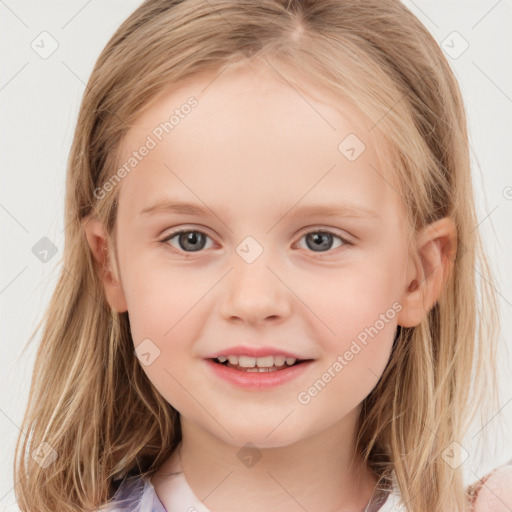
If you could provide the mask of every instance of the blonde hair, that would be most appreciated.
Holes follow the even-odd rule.
[[[299,90],[302,76],[356,105],[370,122],[392,156],[392,168],[408,210],[411,233],[446,215],[454,220],[459,237],[453,270],[440,298],[418,326],[398,329],[390,360],[378,384],[363,402],[356,445],[382,483],[394,473],[408,511],[468,510],[461,467],[451,468],[443,459],[443,452],[453,441],[461,444],[475,412],[496,401],[495,358],[498,320],[492,277],[478,232],[471,178],[466,115],[457,81],[438,44],[415,16],[397,0],[184,0],[147,0],[123,22],[99,56],[84,93],[68,164],[65,212],[65,245],[60,278],[48,308],[31,340],[45,320],[22,428],[27,434],[18,438],[14,465],[18,503],[22,511],[61,512],[98,507],[112,496],[112,477],[130,471],[151,476],[174,450],[181,439],[179,415],[148,380],[135,355],[127,313],[115,313],[108,305],[95,262],[86,240],[82,222],[92,213],[102,220],[108,231],[112,270],[117,273],[114,233],[119,186],[112,188],[100,201],[93,192],[107,182],[117,169],[120,143],[139,115],[159,93],[204,73],[214,75],[229,66],[262,57]],[[44,442],[58,453],[56,459],[45,468],[29,456]],[[478,284],[474,267],[479,262],[481,279]]]

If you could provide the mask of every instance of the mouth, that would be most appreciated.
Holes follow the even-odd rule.
[[[247,391],[263,392],[268,391],[300,377],[305,374],[314,363],[315,359],[301,359],[294,357],[289,353],[280,353],[275,350],[272,356],[267,349],[261,349],[258,357],[241,354],[229,354],[215,353],[204,359],[214,376],[223,380],[231,385]]]
[[[303,360],[291,357],[279,356],[252,357],[248,356],[226,355],[219,355],[218,357],[210,359],[215,363],[222,366],[243,372],[260,372],[258,373],[272,372],[284,370],[294,366],[298,366],[312,360],[313,359],[305,359]]]

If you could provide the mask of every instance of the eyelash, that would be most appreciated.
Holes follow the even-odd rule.
[[[202,231],[195,229],[180,229],[172,232],[159,241],[160,243],[164,244],[164,247],[174,253],[182,253],[190,255],[204,251],[204,249],[197,251],[191,251],[189,252],[178,249],[167,243],[181,233],[187,233],[194,232],[199,233],[211,239],[207,234]],[[328,229],[317,229],[303,233],[299,240],[300,241],[305,236],[309,234],[320,233],[332,234],[334,238],[340,239],[343,243],[341,246],[334,249],[330,249],[326,251],[321,251],[317,252],[311,251],[313,254],[322,256],[324,254],[328,254],[333,252],[337,249],[339,249],[344,246],[350,246],[354,245],[352,242]]]

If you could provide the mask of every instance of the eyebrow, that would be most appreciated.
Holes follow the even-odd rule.
[[[306,205],[286,210],[290,213],[284,213],[281,217],[288,216],[293,219],[299,217],[315,216],[334,217],[372,218],[379,218],[379,215],[375,212],[361,205],[334,203],[323,203],[325,204],[310,205]]]
[[[324,203],[313,205],[304,205],[296,208],[294,207],[289,208],[278,217],[281,218],[288,216],[293,219],[300,217],[314,216],[335,217],[372,218],[381,218],[378,213],[361,205],[334,203]],[[205,206],[184,202],[167,199],[161,199],[140,211],[138,215],[151,215],[159,213],[172,213],[196,216],[208,216],[213,211]]]
[[[292,219],[299,217],[311,217],[315,216],[332,217],[373,218],[377,219],[381,216],[376,212],[360,205],[335,203],[325,203],[323,204],[307,205],[289,208],[278,217],[280,219],[287,216]],[[159,213],[173,213],[185,215],[192,215],[205,217],[212,213],[210,209],[205,206],[167,199],[161,199],[139,212],[140,215],[151,215]]]

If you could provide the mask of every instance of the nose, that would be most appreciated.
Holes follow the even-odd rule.
[[[249,264],[235,254],[234,267],[225,278],[224,287],[222,291],[220,308],[223,318],[230,321],[236,320],[257,325],[264,320],[276,322],[288,316],[292,306],[291,302],[293,294],[285,284],[286,280],[282,278],[274,268],[269,258],[264,257],[265,252],[255,261]]]

